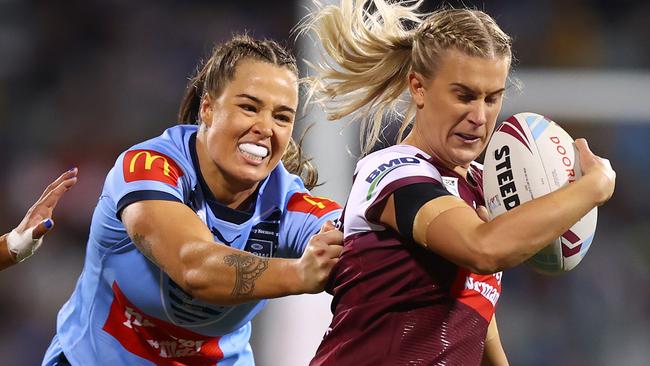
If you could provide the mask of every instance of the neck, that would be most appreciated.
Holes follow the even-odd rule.
[[[467,176],[469,168],[469,165],[465,166],[455,166],[453,169],[455,172],[467,180]]]
[[[454,171],[462,177],[467,179],[467,173],[469,168],[469,164],[465,165],[458,165],[443,157],[443,155],[437,153],[429,143],[422,137],[417,128],[417,123],[402,142],[403,144],[407,144],[415,147],[425,152],[448,169]]]
[[[216,200],[230,208],[244,210],[248,207],[259,182],[252,184],[245,184],[234,179],[226,174],[217,167],[209,156],[204,139],[204,134],[198,133],[196,140],[196,151],[199,162],[200,171],[208,187]]]

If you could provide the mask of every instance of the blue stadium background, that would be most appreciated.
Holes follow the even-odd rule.
[[[175,114],[188,76],[199,58],[207,54],[214,43],[228,38],[232,33],[247,30],[257,37],[268,37],[294,44],[289,32],[307,4],[287,0],[226,2],[216,1],[38,1],[0,0],[0,157],[3,178],[0,182],[0,232],[6,232],[16,225],[50,178],[75,165],[80,167],[80,182],[62,201],[55,217],[57,225],[36,257],[0,274],[0,353],[3,365],[37,365],[54,332],[56,311],[68,297],[81,270],[90,218],[105,175],[117,155],[131,144],[156,135],[175,122]],[[526,109],[548,115],[563,125],[574,137],[587,136],[594,151],[610,158],[618,174],[616,195],[600,212],[598,231],[590,253],[575,271],[558,277],[543,277],[524,267],[506,271],[498,314],[502,339],[512,365],[647,365],[650,361],[650,207],[648,142],[650,138],[650,3],[621,0],[496,1],[463,2],[488,11],[515,40],[516,72],[524,82],[523,91],[509,94],[503,114]],[[304,361],[285,361],[283,348],[312,355],[316,346],[293,347],[302,335],[275,334],[282,310],[276,309],[258,322],[254,342],[259,365],[299,364]],[[349,164],[346,171],[340,167],[317,193],[324,194],[338,183],[334,197],[341,201],[351,173]],[[317,340],[326,329],[308,322],[298,326]],[[308,313],[311,319],[327,319],[327,303]],[[312,148],[317,163],[329,164],[322,148]],[[298,45],[295,50],[300,58],[313,54]],[[342,129],[349,141],[354,141],[354,129]],[[310,119],[320,125],[329,123],[317,116]],[[330,148],[345,151],[345,141]],[[307,143],[319,138],[317,128]],[[433,9],[439,2],[430,1],[426,5]]]

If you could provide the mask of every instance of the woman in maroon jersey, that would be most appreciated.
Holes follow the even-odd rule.
[[[365,153],[379,138],[382,117],[397,111],[400,96],[408,90],[410,106],[402,121],[400,136],[409,126],[413,127],[399,144],[368,155],[358,162],[354,182],[343,216],[345,245],[339,262],[332,271],[327,290],[333,294],[333,321],[311,365],[508,365],[499,337],[494,312],[501,290],[501,271],[520,264],[560,235],[593,208],[606,202],[614,192],[615,174],[608,161],[592,154],[583,138],[576,141],[584,176],[573,184],[511,210],[487,223],[481,186],[481,166],[473,162],[483,151],[495,127],[512,61],[511,40],[488,14],[474,9],[444,9],[425,15],[416,12],[417,3],[389,4],[383,0],[365,1],[342,0],[341,5],[317,9],[302,26],[302,31],[314,31],[330,59],[317,67],[317,75],[311,79],[311,91],[323,101],[332,120],[353,114],[364,122]]]

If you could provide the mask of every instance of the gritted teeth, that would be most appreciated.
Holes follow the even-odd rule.
[[[251,155],[252,155],[257,158],[262,159],[269,155],[268,154],[269,152],[267,148],[265,147],[250,143],[243,143],[238,146],[240,150]]]

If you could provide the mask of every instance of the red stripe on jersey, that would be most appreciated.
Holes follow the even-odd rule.
[[[218,343],[220,337],[207,337],[147,315],[130,302],[122,292],[115,281],[112,286],[114,297],[107,320],[102,329],[112,335],[127,351],[161,366],[200,365],[215,365],[217,361],[223,358],[223,353]]]
[[[142,180],[154,180],[174,186],[176,186],[179,177],[183,176],[183,172],[174,160],[162,153],[150,150],[131,150],[125,154],[123,162],[123,174],[126,182],[130,182]]]
[[[299,192],[293,194],[289,200],[287,207],[287,211],[301,212],[311,214],[319,218],[330,212],[341,208],[339,204],[332,200],[326,198],[310,196],[306,193]]]
[[[461,302],[467,305],[479,313],[486,321],[490,322],[494,314],[496,305],[501,293],[501,280],[502,272],[489,275],[481,275],[475,274],[463,269],[459,269],[457,276],[451,288],[451,295]]]

